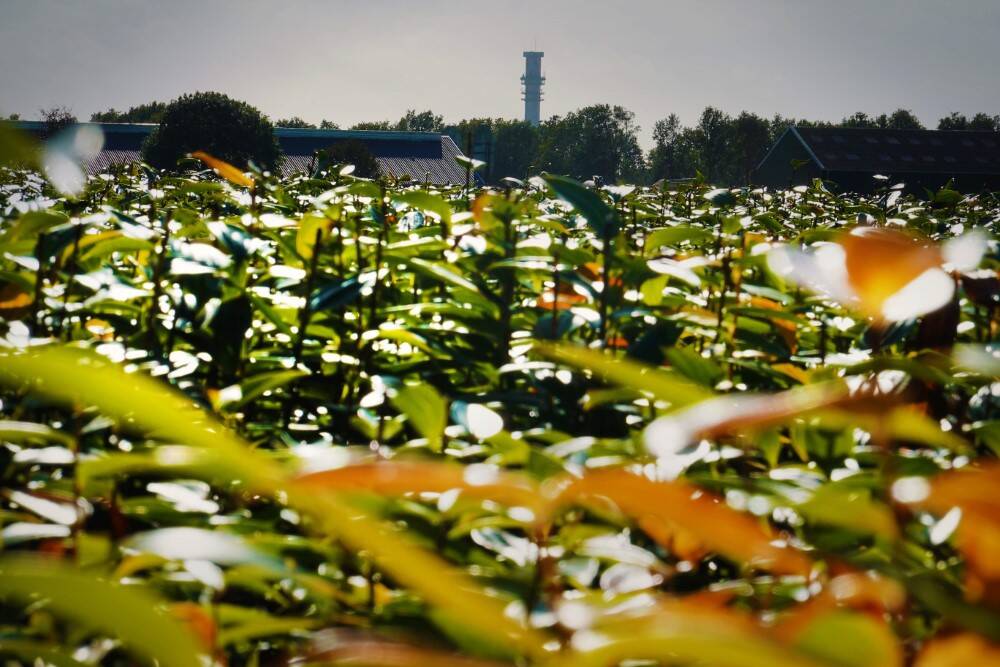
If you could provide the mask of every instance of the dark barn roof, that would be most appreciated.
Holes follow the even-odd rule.
[[[454,158],[463,155],[450,136],[433,133],[382,131],[356,131],[291,128],[276,128],[275,133],[284,154],[280,169],[285,176],[308,170],[316,151],[329,148],[338,143],[353,140],[362,142],[374,156],[382,175],[398,179],[407,178],[439,185],[465,183],[466,171]],[[157,126],[153,124],[86,123],[99,126],[104,134],[104,147],[98,156],[87,164],[89,173],[98,173],[116,165],[140,161],[142,142]],[[35,121],[17,123],[20,129],[39,135],[44,131],[46,123]]]
[[[875,175],[880,174],[905,183],[913,190],[935,189],[954,179],[957,187],[966,191],[1000,188],[1000,134],[991,132],[910,130],[822,127],[790,127],[779,139],[758,167],[754,179],[757,184],[779,187],[804,184],[816,178],[833,181],[846,190],[869,191],[876,186]]]

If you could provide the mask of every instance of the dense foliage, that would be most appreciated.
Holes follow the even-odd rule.
[[[374,156],[364,142],[352,139],[335,143],[327,149],[319,153],[318,158],[325,162],[325,166],[332,164],[348,164],[354,167],[354,175],[365,178],[373,178],[378,176],[378,164]]]
[[[91,122],[124,123],[159,123],[167,107],[165,102],[154,101],[152,102],[131,107],[126,111],[118,111],[112,107],[104,111],[91,114],[90,118]]]
[[[866,666],[996,664],[1000,651],[997,358],[998,200],[944,190],[925,203],[888,189],[869,199],[833,195],[821,186],[779,192],[713,189],[697,181],[674,190],[613,186],[593,190],[561,177],[534,178],[501,191],[403,189],[355,177],[346,168],[280,181],[201,155],[215,170],[168,175],[141,167],[93,179],[72,196],[60,196],[36,176],[21,174],[0,191],[0,455],[3,555],[0,559],[0,655],[23,663],[127,665],[144,656],[168,665],[195,665],[199,656],[253,666],[304,657],[315,663],[382,665],[573,665],[660,664]]]
[[[351,126],[351,130],[445,132],[468,154],[487,163],[480,174],[488,184],[500,184],[505,177],[525,178],[542,171],[572,175],[585,181],[596,177],[608,183],[654,184],[662,179],[681,180],[699,176],[717,185],[742,186],[752,182],[752,172],[788,126],[906,129],[925,129],[921,122],[910,109],[900,108],[890,113],[870,114],[861,110],[836,122],[775,115],[769,118],[746,110],[732,115],[711,106],[705,108],[694,124],[685,127],[676,113],[654,122],[651,148],[644,152],[639,145],[639,127],[632,112],[618,105],[596,104],[549,118],[536,127],[525,121],[497,118],[472,118],[446,124],[444,117],[429,110],[409,110],[397,120],[362,121]],[[159,122],[167,104],[153,101],[122,112],[112,109],[92,114],[91,121],[118,122]],[[938,130],[1000,131],[1000,116],[980,112],[969,117],[956,111],[938,121]],[[274,127],[317,128],[315,124],[296,116],[275,120]],[[322,129],[339,129],[339,124],[325,119],[317,126]],[[246,156],[235,154],[227,157],[239,163]],[[184,144],[187,152],[199,148]],[[226,156],[225,150],[208,151]]]
[[[244,164],[250,160],[265,168],[274,168],[281,152],[270,121],[254,107],[220,93],[208,92],[185,95],[169,103],[162,112],[159,125],[147,139],[143,146],[143,157],[149,163],[160,168],[174,168],[178,160],[196,150],[204,150],[223,160]]]

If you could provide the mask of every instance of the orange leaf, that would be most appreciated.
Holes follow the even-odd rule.
[[[698,561],[706,555],[707,551],[702,543],[696,536],[664,518],[656,515],[644,515],[637,518],[637,524],[649,537],[662,546],[667,549],[679,559],[691,561]]]
[[[189,630],[197,639],[202,648],[209,654],[215,651],[217,639],[217,626],[211,615],[200,605],[189,602],[173,603],[169,609],[171,615],[186,625]]]
[[[311,654],[309,662],[313,664],[338,664],[362,666],[395,667],[423,667],[430,665],[441,667],[502,667],[503,663],[467,657],[437,649],[381,640],[376,638],[352,637],[347,633],[341,632],[320,633],[316,641],[315,651]]]
[[[442,493],[457,489],[470,496],[492,500],[513,506],[522,506],[537,510],[541,507],[541,498],[537,487],[531,480],[512,473],[503,472],[489,465],[474,465],[466,466],[426,462],[389,462],[349,466],[306,475],[298,479],[297,483],[303,486],[338,491],[365,491],[389,495],[399,495],[412,492]]]
[[[95,318],[91,318],[86,321],[83,328],[100,340],[109,341],[114,339],[114,327],[108,322],[104,320]]]
[[[848,397],[846,385],[832,383],[808,385],[773,394],[735,394],[722,396],[702,401],[692,406],[659,418],[648,427],[645,434],[647,446],[657,456],[669,455],[699,438],[711,438],[753,430],[784,422],[790,418],[819,409],[832,407],[847,402],[855,403],[863,400],[864,396]]]
[[[236,167],[220,159],[214,157],[202,151],[195,151],[191,155],[205,163],[210,167],[220,176],[233,184],[252,188],[255,185],[253,179],[247,176]]]
[[[930,481],[930,488],[926,498],[916,501],[917,505],[941,515],[946,514],[954,508],[960,509],[962,513],[956,531],[956,544],[967,560],[971,569],[983,578],[989,580],[1000,580],[1000,499],[995,491],[1000,487],[1000,463],[992,463],[980,467],[957,470],[939,475]]]
[[[0,317],[7,320],[16,320],[21,318],[27,314],[33,301],[33,296],[14,283],[6,283],[0,289]]]
[[[774,544],[774,536],[755,519],[730,508],[719,498],[686,483],[657,481],[619,469],[592,470],[581,478],[571,481],[557,497],[557,506],[588,499],[592,497],[604,497],[612,501],[625,514],[649,521],[656,519],[678,527],[714,551],[769,571],[805,575],[811,570],[811,563],[805,556],[795,550]],[[664,533],[650,534],[654,539]]]
[[[971,633],[963,633],[949,637],[934,639],[927,644],[920,653],[915,663],[915,667],[1000,667],[1000,646],[991,643],[979,636]]]
[[[882,317],[884,302],[929,269],[941,266],[944,260],[940,248],[920,241],[902,232],[881,228],[859,227],[840,237],[838,242],[844,250],[848,283],[860,300],[863,309],[873,316]]]
[[[580,478],[565,476],[549,480],[542,489],[529,478],[484,465],[463,466],[426,462],[383,462],[351,466],[302,476],[295,482],[299,488],[345,492],[365,491],[389,495],[426,492],[439,493],[457,489],[470,496],[531,509],[539,523],[545,523],[561,509],[575,503],[608,500],[647,529],[653,539],[683,558],[699,558],[709,549],[764,569],[780,573],[808,574],[811,562],[799,552],[772,543],[775,537],[754,518],[727,507],[720,499],[685,483],[656,481],[619,469],[590,471]]]
[[[587,302],[587,298],[583,295],[578,293],[568,286],[562,285],[557,293],[550,289],[543,294],[536,304],[537,307],[546,310],[552,310],[556,309],[563,310],[570,308],[578,304]]]

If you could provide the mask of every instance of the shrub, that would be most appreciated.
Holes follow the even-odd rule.
[[[359,140],[348,140],[334,144],[324,151],[321,151],[320,160],[321,164],[350,164],[355,166],[354,176],[373,178],[379,175],[377,162],[365,143]]]
[[[275,168],[280,156],[280,149],[270,120],[258,110],[246,103],[216,92],[200,92],[183,96],[167,105],[158,127],[148,138],[143,147],[143,157],[148,163],[160,168],[174,168],[178,159],[196,150],[201,150],[241,167],[251,160],[264,168]]]
[[[68,107],[62,106],[39,110],[45,126],[42,134],[43,138],[49,138],[57,134],[68,127],[78,122],[77,118]]]

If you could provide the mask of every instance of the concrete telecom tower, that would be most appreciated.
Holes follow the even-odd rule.
[[[525,59],[525,74],[520,78],[523,86],[522,93],[525,106],[524,119],[535,126],[539,125],[541,116],[540,111],[540,105],[542,98],[542,88],[545,82],[545,78],[541,72],[541,61],[545,52],[535,51],[525,51],[523,55]]]

